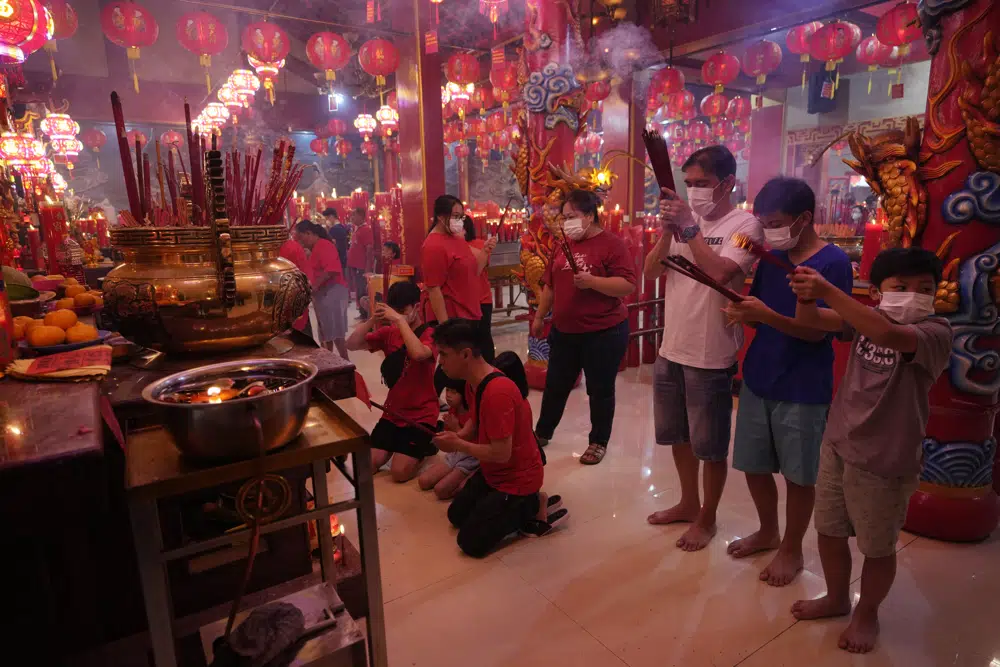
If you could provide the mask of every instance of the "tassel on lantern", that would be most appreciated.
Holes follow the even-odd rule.
[[[130,67],[132,75],[134,91],[137,95],[140,91],[136,67],[136,62],[140,57],[140,51],[138,47],[127,47],[127,56],[130,63]]]
[[[57,42],[53,39],[47,42],[44,46],[45,51],[49,54],[51,72],[53,81],[54,83],[58,81],[58,69],[53,55],[57,52]]]
[[[207,89],[207,93],[210,95],[212,91],[211,77],[209,69],[211,65],[211,56],[207,54],[201,54],[199,58],[201,66],[205,68],[205,77]]]
[[[803,91],[806,89],[807,81],[807,77],[808,63],[810,60],[809,54],[802,54],[800,57],[800,61],[803,65],[801,81],[801,88]]]

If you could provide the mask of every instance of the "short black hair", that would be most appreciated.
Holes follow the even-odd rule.
[[[911,247],[909,248],[892,248],[881,251],[873,261],[870,274],[870,282],[879,289],[883,282],[892,277],[910,277],[920,275],[933,275],[936,284],[942,280],[942,263],[935,253],[922,248]]]
[[[314,227],[313,223],[308,220],[303,219],[295,224],[295,230],[299,233],[315,233]]]
[[[327,207],[321,214],[325,217],[333,217],[339,221],[339,215],[336,209],[331,207]]]
[[[325,227],[319,224],[311,223],[311,230],[318,238],[329,240],[329,235]]]
[[[470,242],[476,238],[476,232],[474,222],[470,215],[465,215],[463,223],[465,232],[465,241]]]
[[[754,214],[758,217],[775,213],[782,213],[795,218],[806,212],[815,215],[815,195],[811,187],[804,180],[787,177],[776,177],[769,180],[760,190],[754,200]]]
[[[527,398],[529,391],[529,387],[525,368],[519,356],[514,351],[504,351],[497,356],[494,362],[494,366],[511,380],[515,383],[524,398]]]
[[[444,379],[444,388],[458,392],[462,397],[462,404],[463,408],[468,409],[468,404],[465,397],[466,383],[464,380],[451,378],[445,374],[441,373]]]
[[[601,198],[595,193],[589,190],[575,189],[570,191],[567,195],[563,205],[567,203],[572,204],[575,209],[585,215],[592,215],[596,224],[600,224],[600,219],[598,214],[598,210],[602,204]]]
[[[383,242],[383,247],[389,248],[391,250],[393,255],[393,259],[401,259],[401,249],[398,243],[392,240]]]
[[[433,335],[435,345],[458,349],[469,348],[475,357],[479,357],[482,353],[482,346],[479,322],[460,318],[452,318],[436,326]]]
[[[736,176],[736,161],[729,149],[721,145],[711,145],[696,151],[685,161],[682,167],[682,171],[696,165],[706,172],[715,176],[721,181],[730,176]]]
[[[394,283],[390,286],[386,295],[386,304],[395,310],[401,313],[407,306],[414,306],[420,302],[421,294],[419,287],[413,281],[402,281]]]

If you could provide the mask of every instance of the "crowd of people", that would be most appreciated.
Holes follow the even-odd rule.
[[[363,321],[347,334],[345,255],[314,223],[299,222],[295,236],[310,254],[282,253],[306,271],[313,283],[320,337],[346,357],[348,349],[382,352],[381,379],[389,388],[384,413],[372,432],[372,464],[402,484],[417,477],[420,488],[450,502],[447,519],[458,529],[458,546],[470,556],[485,557],[513,535],[545,536],[569,516],[560,496],[544,491],[545,447],[554,436],[571,391],[584,375],[592,425],[580,464],[599,465],[608,452],[614,423],[616,376],[630,337],[625,301],[640,279],[664,276],[667,257],[679,256],[696,265],[711,280],[740,294],[756,259],[747,244],[767,245],[780,262],[759,262],[748,295],[737,301],[690,277],[669,271],[663,284],[664,332],[653,372],[652,408],[656,444],[670,447],[682,489],[677,504],[648,516],[649,524],[689,524],[675,546],[691,553],[705,548],[717,532],[717,514],[727,482],[731,442],[733,468],[743,472],[760,520],[759,530],[727,545],[732,558],[774,551],[759,579],[772,586],[787,586],[803,569],[803,538],[814,523],[828,592],[821,598],[796,602],[791,614],[803,620],[850,614],[851,536],[864,556],[860,596],[838,645],[856,654],[873,650],[878,632],[878,611],[895,578],[895,547],[918,476],[931,387],[948,364],[953,336],[948,321],[934,315],[934,294],[942,269],[935,254],[918,248],[885,249],[872,264],[869,292],[874,308],[852,297],[853,269],[844,251],[823,241],[814,230],[815,196],[808,184],[793,178],[772,178],[755,197],[752,213],[732,205],[737,163],[726,147],[712,145],[696,152],[683,164],[686,198],[664,189],[660,204],[661,237],[638,268],[621,239],[601,228],[599,199],[593,192],[573,191],[566,198],[560,216],[568,252],[555,252],[544,275],[530,333],[548,339],[550,358],[537,423],[533,418],[524,366],[513,351],[496,355],[490,330],[491,300],[487,270],[495,239],[477,239],[461,201],[446,194],[435,201],[433,223],[421,249],[422,290],[415,282],[396,282],[363,315]],[[374,241],[356,232],[346,254],[347,270],[370,271]],[[745,325],[756,332],[745,356],[733,431],[733,388]],[[835,394],[833,339],[852,342],[846,369]],[[777,474],[783,476],[786,489],[784,532],[780,532]]]

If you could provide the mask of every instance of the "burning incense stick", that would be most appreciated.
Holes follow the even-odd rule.
[[[122,106],[120,98],[116,92],[111,92],[111,98],[112,108],[126,188],[130,208],[133,218],[141,218],[141,210],[135,172],[131,159],[131,152],[128,142]]]
[[[739,248],[746,250],[758,258],[775,266],[789,273],[793,273],[796,268],[794,264],[783,260],[767,250],[764,246],[758,243],[745,234],[735,234],[732,238],[734,245]]]
[[[682,257],[677,255],[672,255],[661,261],[661,264],[679,273],[708,287],[721,294],[731,301],[736,302],[742,302],[744,298],[732,290],[722,285],[717,281],[711,277],[694,264]]]
[[[555,239],[561,250],[566,258],[567,262],[574,274],[579,273],[579,268],[576,262],[571,248],[565,236],[564,230],[560,227],[559,233],[555,235]]]

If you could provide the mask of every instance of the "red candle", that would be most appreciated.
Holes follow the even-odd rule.
[[[28,243],[31,257],[35,268],[42,269],[41,263],[42,263],[40,237],[38,228],[30,227],[27,232]]]
[[[57,261],[57,249],[62,240],[66,227],[66,217],[65,210],[60,206],[41,206],[39,210],[40,218],[40,225],[45,237],[46,248],[48,255],[48,270],[50,274],[57,274],[61,271]]]
[[[863,280],[868,280],[870,275],[871,266],[875,258],[882,249],[882,243],[883,229],[882,225],[876,222],[870,222],[865,225],[863,245],[861,261],[859,271],[859,277]]]

